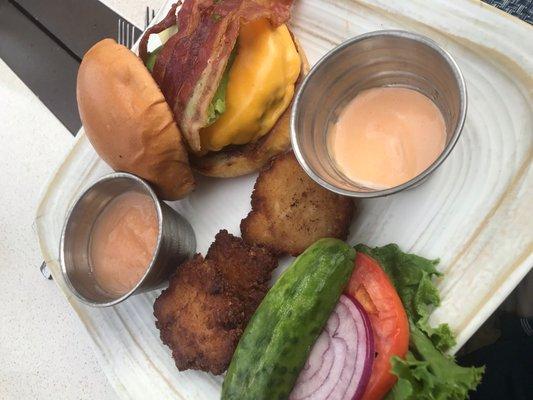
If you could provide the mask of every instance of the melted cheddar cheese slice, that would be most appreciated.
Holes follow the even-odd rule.
[[[237,53],[229,72],[229,79],[226,94],[226,110],[213,124],[200,130],[202,151],[217,151],[228,145],[236,145],[249,143],[258,139],[269,131],[289,105],[294,95],[295,83],[300,74],[301,62],[293,40],[285,24],[274,29],[265,18],[248,24],[242,27],[239,35]]]

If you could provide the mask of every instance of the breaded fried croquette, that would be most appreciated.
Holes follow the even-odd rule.
[[[240,225],[243,239],[249,243],[265,246],[277,254],[288,254],[297,256],[318,239],[326,237],[332,237],[345,240],[349,232],[349,228],[354,209],[353,201],[349,198],[330,192],[316,183],[302,170],[292,151],[274,159],[268,168],[260,173],[255,184],[251,200],[252,210]]]
[[[271,277],[271,272],[277,267],[277,260],[272,253],[262,247],[246,245],[242,239],[229,234],[225,230],[217,234],[215,242],[211,245],[205,259],[215,262],[219,267],[225,281],[244,303],[245,309],[246,320],[249,319],[265,295],[269,288],[268,284]]]
[[[217,374],[223,373],[231,360],[234,351],[247,323],[267,291],[271,273],[277,265],[277,259],[267,250],[258,246],[246,244],[240,239],[223,230],[218,233],[205,258],[198,254],[193,259],[182,264],[171,278],[167,289],[163,291],[154,304],[154,313],[162,341],[170,348],[178,370],[197,369]]]

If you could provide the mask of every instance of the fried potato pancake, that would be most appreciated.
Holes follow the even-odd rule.
[[[178,370],[197,369],[217,374],[223,373],[229,364],[240,337],[250,318],[267,292],[271,273],[277,267],[277,260],[267,249],[247,243],[223,230],[218,233],[205,258],[198,253],[193,259],[182,264],[171,278],[167,289],[163,291],[154,304],[154,314],[161,339],[171,350]]]
[[[240,225],[243,239],[249,243],[265,246],[277,254],[288,254],[297,256],[318,239],[326,237],[332,237],[345,240],[349,232],[349,228],[354,209],[354,205],[351,199],[326,190],[309,178],[297,161],[293,153],[289,152],[274,159],[268,168],[260,173],[255,184],[251,199],[252,210]]]

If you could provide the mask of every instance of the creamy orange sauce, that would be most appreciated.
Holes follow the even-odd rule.
[[[444,149],[446,141],[446,129],[444,119],[439,109],[429,98],[414,90],[397,87],[384,87],[370,89],[360,92],[340,113],[338,119],[331,128],[328,137],[329,150],[340,171],[353,181],[370,188],[383,189],[400,185],[420,174],[435,161]]]
[[[156,246],[158,233],[158,221],[155,207],[150,197],[141,193],[131,192],[120,195],[111,201],[97,218],[91,233],[90,251],[92,271],[96,281],[102,289],[112,294],[119,295],[127,293],[139,282],[150,263]]]

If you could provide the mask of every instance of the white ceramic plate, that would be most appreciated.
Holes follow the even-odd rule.
[[[350,243],[362,242],[373,246],[396,242],[404,249],[429,257],[441,257],[440,269],[446,274],[438,283],[442,296],[442,305],[432,315],[432,322],[448,321],[457,334],[458,348],[467,340],[519,282],[533,265],[533,175],[531,170],[533,130],[533,27],[478,1],[392,1],[304,0],[295,5],[291,24],[312,63],[331,48],[347,38],[373,30],[392,28],[412,30],[433,38],[455,57],[466,78],[469,100],[467,121],[462,137],[450,157],[426,183],[413,190],[386,198],[364,200],[352,225]],[[78,314],[93,339],[101,365],[121,399],[214,399],[219,397],[221,378],[197,371],[178,372],[154,325],[152,306],[158,292],[140,295],[110,309],[94,309],[81,305],[68,293],[60,276],[58,261],[59,238],[66,211],[83,188],[110,170],[96,155],[84,134],[80,133],[70,153],[52,179],[37,212],[36,225],[43,254],[55,280]],[[205,252],[218,230],[224,228],[239,235],[239,224],[250,208],[249,199],[256,176],[228,180],[201,179],[197,190],[188,199],[171,204],[189,219],[198,237],[198,251]],[[159,12],[159,18],[166,14],[170,2]]]

